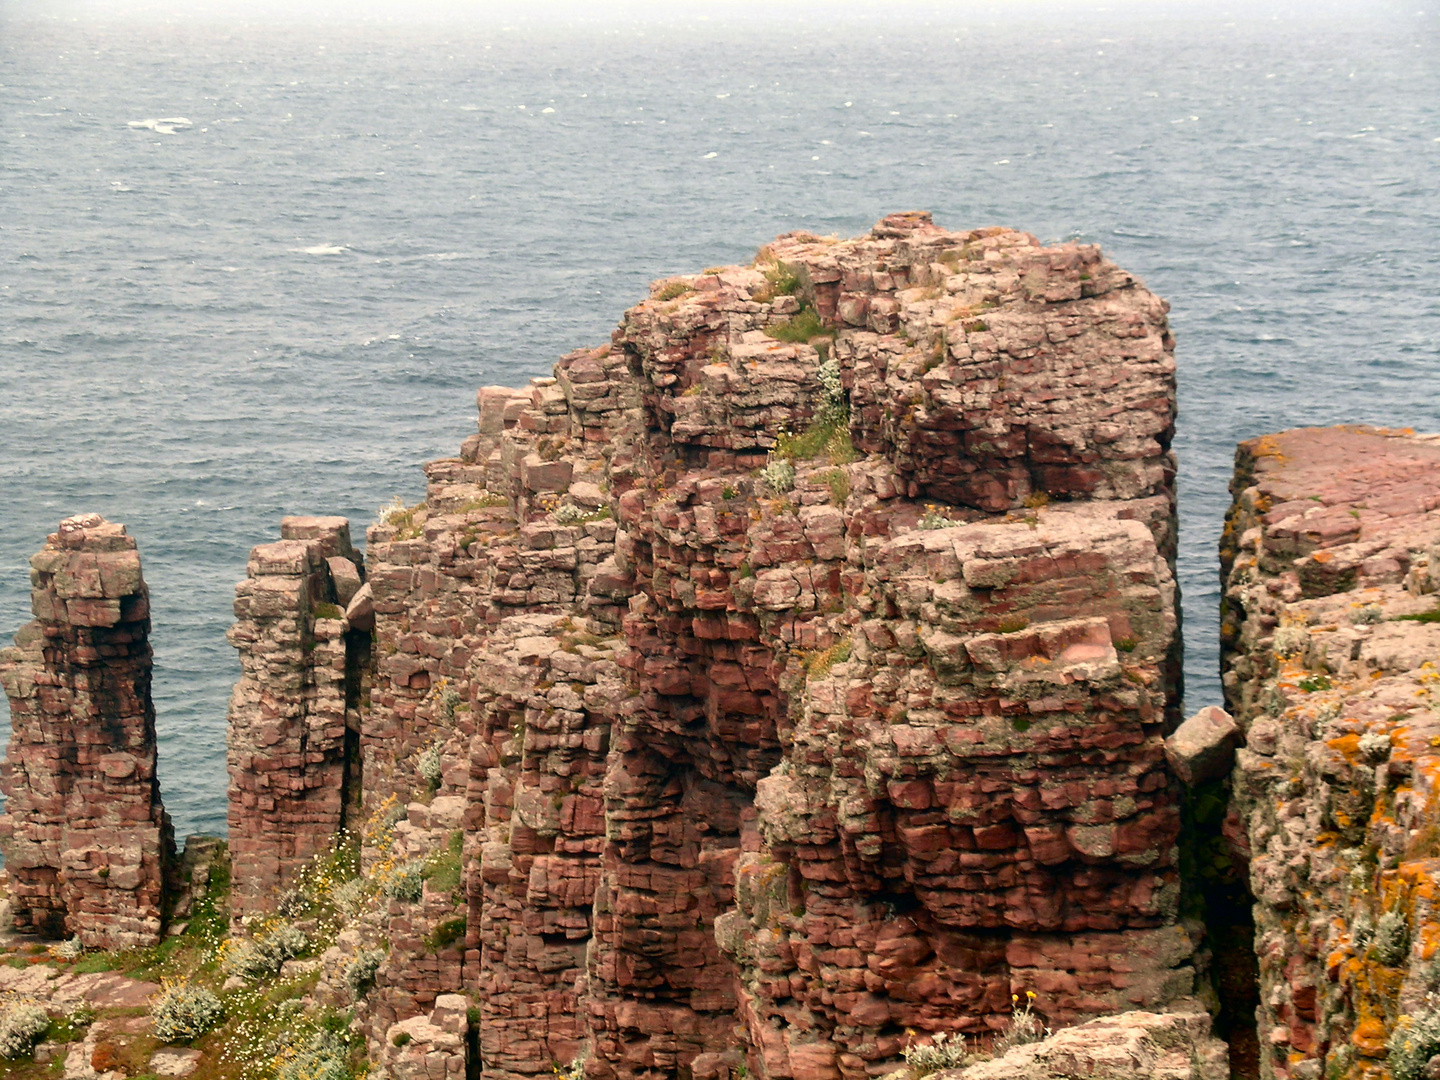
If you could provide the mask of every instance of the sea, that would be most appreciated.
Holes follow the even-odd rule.
[[[857,235],[889,211],[926,208],[947,228],[1012,225],[1046,240],[1094,243],[1171,303],[1179,369],[1180,560],[1189,709],[1217,701],[1217,546],[1236,441],[1293,426],[1352,422],[1440,431],[1440,39],[1437,3],[909,3],[395,4],[0,2],[0,639],[29,618],[27,560],[63,516],[91,510],[125,523],[138,541],[152,594],[161,782],[179,834],[225,831],[225,707],[239,667],[224,635],[250,546],[277,537],[282,514],[343,513],[358,534],[392,498],[419,499],[424,461],[453,454],[474,425],[476,388],[546,374],[562,352],[599,343],[654,278],[750,258],[763,242],[790,229]]]

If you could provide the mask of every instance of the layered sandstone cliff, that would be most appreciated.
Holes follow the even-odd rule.
[[[1241,444],[1222,550],[1226,586],[1223,628],[1224,692],[1244,732],[1225,831],[1253,889],[1263,1075],[1319,1078],[1435,1075],[1440,1045],[1437,884],[1440,879],[1439,723],[1434,705],[1440,658],[1440,437],[1364,428],[1292,430]]]
[[[1008,229],[950,234],[915,214],[889,217],[868,236],[844,243],[795,233],[765,247],[755,264],[660,282],[601,349],[575,351],[526,389],[481,391],[479,428],[456,460],[431,463],[426,501],[390,511],[368,534],[365,587],[330,639],[373,627],[373,656],[351,766],[368,815],[395,799],[410,805],[404,843],[443,842],[460,799],[466,882],[454,895],[429,887],[412,908],[397,902],[367,933],[391,946],[360,1013],[378,1044],[453,989],[479,998],[478,1064],[486,1077],[533,1076],[580,1057],[590,1077],[710,1076],[861,1077],[893,1066],[905,1044],[944,1031],[985,1039],[1005,1026],[1015,992],[1034,989],[1051,1023],[1173,1002],[1192,994],[1198,929],[1180,925],[1176,841],[1181,793],[1161,750],[1177,704],[1173,462],[1174,368],[1163,303],[1088,246],[1047,247]],[[261,825],[267,804],[232,803],[232,831],[256,839],[257,871],[236,864],[241,896],[271,896],[290,853],[329,842],[338,816],[289,814],[286,833]],[[247,630],[235,636],[256,689],[275,651]],[[465,919],[464,937],[434,948],[409,928]]]

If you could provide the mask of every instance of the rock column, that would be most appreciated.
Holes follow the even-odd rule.
[[[244,580],[236,588],[236,622],[227,637],[240,652],[243,671],[230,702],[228,749],[230,788],[228,824],[233,871],[232,916],[270,910],[293,872],[332,844],[345,824],[346,803],[358,786],[358,772],[346,770],[358,760],[358,711],[360,668],[368,654],[369,634],[352,630],[343,608],[361,588],[360,565],[351,545],[347,519],[334,517],[286,517],[282,522],[282,540],[253,548]]]
[[[12,731],[0,785],[8,801],[0,823],[0,842],[11,881],[14,928],[53,937],[71,933],[92,948],[133,948],[156,944],[161,936],[165,870],[174,857],[173,831],[162,805],[156,773],[155,715],[152,701],[149,602],[135,541],[122,526],[93,514],[67,518],[31,560],[33,621],[19,630],[14,647],[0,651],[0,675],[11,709]]]

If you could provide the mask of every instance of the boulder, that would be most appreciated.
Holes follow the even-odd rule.
[[[1227,775],[1234,763],[1235,752],[1241,742],[1241,730],[1229,713],[1217,706],[1206,706],[1185,721],[1165,742],[1165,756],[1171,767],[1185,784],[1192,786]]]

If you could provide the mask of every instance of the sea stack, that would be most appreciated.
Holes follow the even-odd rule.
[[[117,949],[154,945],[161,936],[165,874],[174,857],[173,832],[162,804],[156,773],[155,715],[151,695],[150,603],[135,542],[122,525],[89,513],[65,519],[31,561],[33,621],[19,629],[15,646],[0,651],[0,675],[11,711],[12,733],[3,770],[5,813],[0,818],[0,843],[10,880],[11,911],[15,929],[51,937],[74,935],[87,947]]]

